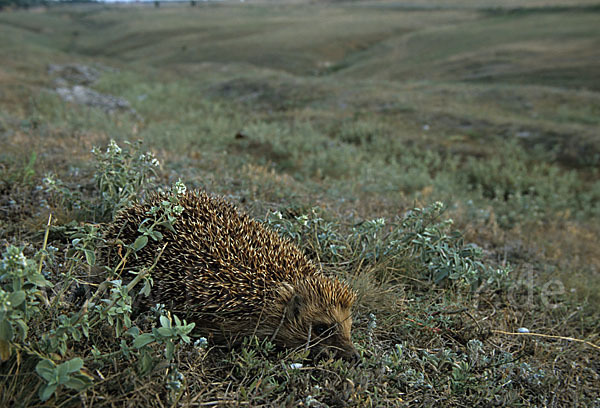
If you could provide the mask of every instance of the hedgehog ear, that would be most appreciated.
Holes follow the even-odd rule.
[[[303,303],[303,300],[301,296],[297,294],[293,294],[291,298],[288,302],[286,306],[286,315],[289,321],[290,320],[295,320],[298,315],[300,314],[300,310]]]
[[[286,304],[285,309],[285,315],[288,320],[294,320],[299,315],[301,307],[304,302],[304,300],[299,294],[295,293],[295,289],[290,283],[284,282],[279,286],[278,291],[281,297],[289,299]]]

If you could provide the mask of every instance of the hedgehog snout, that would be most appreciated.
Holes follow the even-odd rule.
[[[360,356],[351,341],[339,341],[339,339],[335,339],[331,344],[325,344],[313,351],[316,351],[315,357],[318,358],[323,354],[328,355],[342,359],[349,362],[355,363],[360,360]]]
[[[358,361],[360,357],[351,340],[348,336],[348,338],[340,334],[334,334],[328,339],[324,339],[322,347],[322,351],[332,355],[350,362],[354,362]]]
[[[347,348],[342,350],[338,353],[340,357],[347,361],[354,363],[358,362],[360,359],[360,355],[353,345],[352,344]]]

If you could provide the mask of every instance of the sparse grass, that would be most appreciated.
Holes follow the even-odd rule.
[[[501,11],[492,0],[481,2],[423,0],[411,5],[388,1],[318,5],[299,2],[160,7],[57,6],[45,11],[0,13],[0,103],[0,239],[3,255],[0,299],[11,298],[14,304],[0,307],[0,351],[5,358],[9,342],[12,356],[0,363],[0,405],[40,406],[42,396],[50,406],[107,405],[396,406],[537,406],[598,406],[598,350],[582,343],[532,336],[506,335],[522,327],[542,334],[578,338],[598,345],[600,213],[597,64],[597,12],[587,0],[567,5],[557,0],[504,2]],[[117,283],[113,270],[103,270],[101,224],[118,208],[149,190],[172,185],[180,178],[188,186],[223,195],[262,221],[295,240],[324,270],[350,282],[358,293],[353,337],[362,359],[357,367],[336,360],[308,362],[301,351],[280,351],[251,338],[240,348],[229,350],[187,338],[190,327],[161,309],[135,317],[129,308],[140,290],[149,290],[147,274],[135,289]],[[93,89],[126,98],[138,114],[102,110],[64,102],[53,92],[55,77],[46,72],[47,63],[75,63],[97,66],[102,74]],[[150,176],[147,150],[162,162]],[[51,172],[62,181],[49,189],[43,181]],[[49,214],[53,219],[46,246],[43,239]],[[110,140],[135,154],[117,154]],[[80,308],[89,299],[98,300],[98,308]],[[139,139],[142,144],[126,148],[125,141]]]

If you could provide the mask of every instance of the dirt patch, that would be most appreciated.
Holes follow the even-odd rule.
[[[97,107],[108,113],[119,112],[117,111],[129,112],[137,116],[137,114],[128,101],[124,98],[108,94],[103,94],[92,89],[88,86],[95,83],[100,77],[103,71],[111,70],[110,68],[104,67],[100,69],[80,64],[74,64],[60,65],[50,64],[48,67],[48,73],[54,77],[55,90],[60,97],[66,102],[92,107]]]

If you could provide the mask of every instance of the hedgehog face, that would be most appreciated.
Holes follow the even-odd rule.
[[[314,356],[319,356],[324,353],[329,353],[348,360],[355,360],[358,356],[351,339],[351,328],[352,324],[351,309],[355,295],[349,288],[336,280],[318,276],[309,278],[294,285],[285,285],[283,290],[285,306],[285,324],[280,329],[279,337],[287,347],[302,347],[308,344]]]

